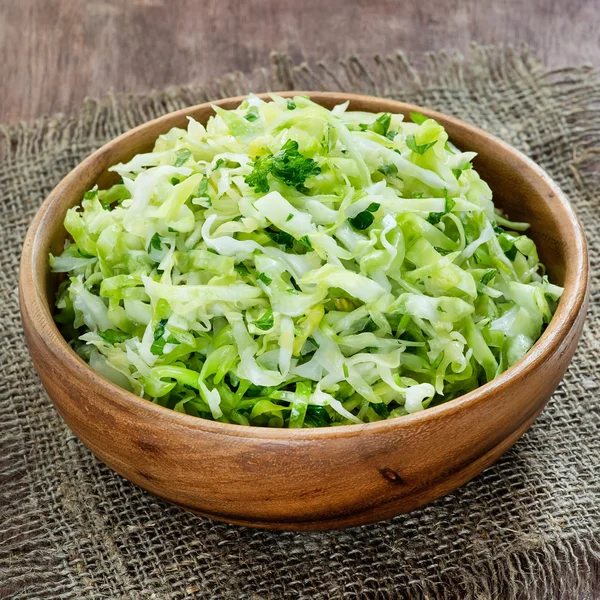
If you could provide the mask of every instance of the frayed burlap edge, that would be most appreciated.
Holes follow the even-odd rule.
[[[394,98],[401,91],[416,91],[422,89],[476,86],[478,81],[489,83],[505,83],[516,77],[534,80],[542,92],[545,88],[555,96],[568,96],[571,109],[563,116],[572,123],[576,132],[577,151],[570,164],[580,185],[579,171],[589,168],[588,161],[598,162],[600,151],[600,90],[596,73],[590,66],[545,71],[526,47],[485,47],[473,44],[469,58],[456,51],[428,53],[411,61],[401,50],[389,55],[378,55],[366,60],[353,55],[332,65],[323,62],[294,64],[288,55],[275,52],[271,53],[271,66],[254,69],[252,73],[233,72],[211,83],[175,86],[140,94],[108,94],[102,99],[86,98],[81,109],[71,116],[58,114],[12,125],[0,125],[0,159],[12,161],[50,146],[63,145],[105,138],[107,134],[115,136],[137,125],[167,112],[221,98],[245,94],[251,91],[315,90],[342,91]]]
[[[81,110],[73,116],[56,115],[39,119],[34,122],[0,127],[0,160],[15,164],[50,147],[75,145],[113,137],[140,123],[181,107],[254,91],[295,89],[343,91],[393,97],[405,92],[438,87],[442,89],[493,84],[505,85],[515,78],[532,79],[542,94],[549,94],[554,100],[562,98],[569,108],[563,115],[572,135],[573,156],[569,160],[569,167],[578,186],[585,188],[597,183],[600,158],[600,86],[594,72],[587,67],[545,72],[526,49],[474,47],[468,60],[454,51],[428,54],[415,64],[400,52],[367,60],[351,57],[332,66],[323,63],[295,65],[287,55],[273,53],[270,67],[258,69],[249,74],[233,73],[211,84],[174,87],[145,94],[110,94],[102,99],[86,99]],[[600,539],[583,539],[575,535],[532,540],[531,550],[503,554],[478,566],[476,573],[467,564],[453,579],[459,587],[452,590],[428,581],[414,582],[412,590],[405,590],[409,597],[440,598],[571,598],[594,600],[600,593]],[[3,438],[0,459],[0,481],[8,482],[14,477],[20,482],[13,487],[6,485],[6,499],[18,497],[31,482],[14,470],[12,458],[20,454],[21,439],[16,435]],[[20,522],[18,514],[12,516],[15,540],[24,535],[44,536],[44,523]],[[0,562],[0,574],[20,578],[18,565]],[[18,424],[5,423],[8,431],[18,431]],[[5,549],[10,553],[10,538]]]
[[[211,83],[176,86],[141,94],[108,94],[102,99],[86,98],[81,109],[69,117],[58,114],[12,125],[0,125],[0,159],[12,161],[51,146],[72,144],[106,137],[107,133],[115,136],[160,114],[221,98],[245,94],[249,91],[317,90],[342,91],[387,97],[398,95],[399,91],[413,91],[425,88],[451,88],[476,85],[479,80],[486,83],[505,83],[516,77],[535,80],[542,91],[545,87],[555,96],[568,96],[571,109],[565,115],[577,131],[577,152],[571,162],[572,169],[581,185],[580,170],[587,168],[586,161],[600,157],[600,91],[597,76],[593,68],[588,66],[545,71],[526,47],[485,47],[474,44],[469,58],[456,51],[428,53],[411,61],[401,50],[389,55],[379,55],[367,60],[352,56],[333,65],[322,62],[294,64],[288,55],[275,52],[271,53],[271,66],[254,69],[252,73],[233,72]]]

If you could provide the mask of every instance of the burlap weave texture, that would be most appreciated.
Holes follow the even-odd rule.
[[[275,55],[272,66],[247,76],[235,74],[213,84],[176,88],[150,94],[88,101],[77,116],[49,118],[27,125],[0,128],[0,598],[182,599],[187,598],[306,599],[353,598],[542,599],[595,600],[600,598],[600,256],[600,173],[600,83],[588,67],[547,73],[524,51],[475,47],[469,60],[446,54],[429,55],[414,69],[401,54],[362,61],[352,58],[338,65],[293,66],[286,56]],[[458,491],[422,509],[387,522],[344,531],[315,534],[266,532],[219,524],[177,510],[127,482],[96,460],[65,426],[42,389],[29,358],[21,330],[17,294],[18,262],[25,231],[40,203],[64,175],[93,150],[130,127],[170,111],[216,98],[270,89],[339,90],[380,95],[428,106],[477,124],[519,148],[545,168],[572,201],[584,225],[590,245],[592,281],[589,316],[578,351],[564,381],[535,425],[498,463]]]

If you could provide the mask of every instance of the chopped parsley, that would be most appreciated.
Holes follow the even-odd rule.
[[[391,122],[391,113],[383,113],[377,117],[377,118],[371,125],[361,124],[359,126],[360,130],[365,131],[371,131],[380,135],[385,136],[387,135]]]
[[[176,151],[175,154],[176,160],[174,166],[176,167],[180,167],[184,165],[190,157],[192,153],[189,149],[183,149]]]
[[[85,200],[91,200],[95,198],[98,194],[98,186],[93,186],[95,187],[85,193],[83,197],[84,199]]]
[[[370,405],[376,413],[384,419],[386,419],[390,416],[390,412],[388,407],[386,403],[385,402],[382,402],[378,403],[371,403],[371,405]]]
[[[456,203],[452,198],[448,197],[446,192],[445,208],[444,212],[433,213],[429,213],[427,220],[430,224],[435,225],[439,223],[445,214],[449,213],[454,207]]]
[[[487,285],[495,277],[497,273],[497,269],[489,269],[483,276],[479,282],[483,285]]]
[[[123,342],[131,338],[131,335],[123,332],[111,329],[106,330],[97,332],[100,338],[106,342],[112,345]]]
[[[215,165],[215,170],[221,168],[221,167],[226,168],[232,169],[240,167],[240,163],[235,161],[232,161],[228,159],[219,158],[216,162]]]
[[[244,118],[248,121],[250,122],[254,122],[255,121],[259,118],[259,114],[258,107],[254,106],[253,106],[248,109],[248,110]]]
[[[306,415],[305,421],[315,427],[325,427],[330,425],[331,419],[325,407],[311,404],[307,406]]]
[[[294,239],[291,235],[286,232],[276,230],[269,228],[270,229],[265,229],[265,233],[277,244],[285,246],[287,248],[292,248],[294,243]]]
[[[241,276],[248,276],[250,273],[247,267],[242,263],[237,263],[234,267],[237,273]]]
[[[388,176],[393,177],[397,176],[398,172],[398,167],[394,164],[384,164],[377,170],[381,173],[387,177]]]
[[[273,314],[272,309],[268,309],[258,320],[252,322],[253,325],[259,329],[266,331],[272,329],[274,322]]]
[[[406,139],[406,144],[409,149],[414,152],[418,154],[422,155],[428,150],[435,145],[436,141],[420,145],[417,144],[414,135],[409,135]]]
[[[306,236],[301,237],[298,241],[300,244],[308,248],[308,249],[312,249],[313,247],[307,234]]]
[[[380,205],[377,203],[371,203],[366,210],[359,213],[354,217],[348,219],[349,223],[357,230],[361,231],[366,229],[372,225],[374,221],[374,217],[373,213],[379,209]]]
[[[258,273],[257,275],[257,279],[263,283],[263,284],[268,285],[272,282],[272,280],[269,276],[264,273]]]
[[[148,252],[149,254],[152,248],[153,248],[160,251],[162,248],[162,239],[161,237],[158,233],[154,233],[154,234],[151,239],[148,246]]]
[[[270,192],[269,175],[285,184],[303,191],[307,189],[304,185],[305,181],[315,175],[321,173],[321,169],[313,159],[303,156],[298,150],[298,143],[290,138],[278,152],[257,158],[253,163],[253,172],[245,177],[245,182],[259,193],[265,193]]]
[[[160,319],[154,332],[154,338],[155,340],[163,336],[165,332],[165,328],[168,321],[168,319],[164,318]]]

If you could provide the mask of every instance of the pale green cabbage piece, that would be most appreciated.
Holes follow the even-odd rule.
[[[408,123],[399,115],[350,112],[344,104],[330,111],[301,96],[288,100],[274,95],[268,103],[251,94],[235,111],[218,108],[205,126],[190,118],[187,130],[175,128],[157,140],[153,151],[111,168],[123,180],[108,190],[92,189],[64,218],[69,237],[62,255],[49,258],[54,272],[67,274],[58,291],[56,319],[70,343],[99,373],[148,400],[186,414],[228,423],[296,428],[365,423],[416,412],[469,392],[500,374],[529,350],[550,320],[563,290],[544,277],[534,243],[523,234],[528,225],[512,222],[493,206],[491,190],[472,167],[474,153],[457,151],[441,125],[416,113]]]

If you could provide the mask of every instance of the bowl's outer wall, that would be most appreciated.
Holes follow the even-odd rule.
[[[565,297],[549,329],[523,362],[528,368],[514,368],[513,376],[502,377],[462,398],[420,414],[381,423],[319,431],[277,431],[222,425],[174,413],[135,397],[99,377],[68,348],[53,324],[50,313],[55,284],[48,267],[48,252],[60,252],[66,234],[62,225],[66,208],[79,203],[84,192],[98,182],[102,186],[113,182],[105,169],[151,148],[156,137],[174,126],[185,127],[187,114],[204,123],[212,113],[210,106],[204,105],[169,115],[132,131],[102,148],[62,181],[37,215],[26,240],[21,267],[21,308],[27,342],[44,387],[70,428],[101,460],[131,481],[157,495],[195,512],[227,521],[273,528],[318,529],[356,525],[389,517],[418,506],[454,489],[494,462],[529,427],[563,377],[581,335],[587,296],[587,253],[581,227],[557,189],[540,170],[514,150],[485,133],[436,113],[456,146],[479,152],[476,167],[491,186],[497,202],[512,218],[532,222],[531,233],[554,281],[566,285]],[[407,113],[416,107],[374,98],[354,97],[349,109]],[[329,107],[344,101],[348,95],[311,93],[312,98]],[[218,103],[231,108],[240,101],[235,99]]]

